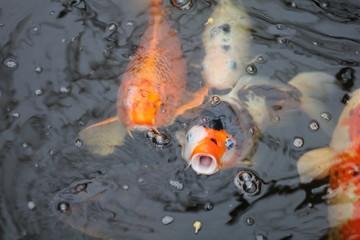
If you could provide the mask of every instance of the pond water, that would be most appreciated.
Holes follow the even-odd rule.
[[[101,157],[88,152],[78,139],[78,133],[87,126],[115,115],[116,109],[116,95],[121,76],[135,51],[147,24],[148,14],[146,1],[106,0],[101,1],[87,0],[54,0],[4,1],[0,2],[0,111],[0,239],[95,239],[99,238],[126,239],[261,239],[276,240],[285,239],[314,240],[327,239],[329,229],[326,200],[327,179],[305,184],[300,183],[296,163],[301,155],[311,149],[327,146],[331,136],[323,131],[312,131],[308,124],[311,119],[301,112],[284,120],[275,128],[267,129],[261,137],[254,157],[257,161],[253,167],[236,167],[223,170],[211,176],[197,175],[181,157],[181,148],[176,139],[174,130],[182,125],[181,119],[162,129],[171,139],[170,144],[162,148],[155,146],[140,132],[133,132],[133,138],[126,136],[124,145],[111,155]],[[355,0],[336,1],[304,0],[244,1],[243,6],[250,17],[252,38],[249,48],[257,70],[255,76],[264,77],[280,82],[287,82],[301,72],[319,71],[355,81],[353,86],[345,90],[352,91],[359,87],[360,37],[360,3]],[[202,31],[217,2],[210,0],[194,0],[193,7],[184,11],[174,8],[169,1],[164,1],[164,7],[169,7],[167,18],[181,39],[183,53],[188,64],[189,89],[196,89],[201,77],[200,65],[205,53],[202,44]],[[260,187],[256,194],[245,194],[236,187],[234,179],[240,171],[250,171]],[[342,101],[345,91],[341,90],[327,101],[332,116],[331,120],[334,127],[344,105]],[[202,226],[196,234],[193,224],[198,220]],[[304,144],[293,144],[296,137]]]

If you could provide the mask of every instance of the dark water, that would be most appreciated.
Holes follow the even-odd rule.
[[[209,177],[196,175],[183,161],[172,129],[182,122],[163,129],[172,139],[170,146],[161,149],[154,146],[140,133],[134,133],[134,138],[127,137],[125,144],[109,157],[92,156],[76,141],[78,132],[86,126],[114,115],[116,93],[120,77],[139,42],[147,23],[146,6],[136,4],[132,1],[80,1],[3,0],[0,4],[0,133],[0,239],[94,239],[66,224],[82,224],[86,213],[87,233],[121,239],[326,239],[328,229],[326,199],[326,180],[305,185],[299,183],[295,162],[305,151],[327,145],[330,137],[321,131],[311,132],[308,127],[308,118],[303,114],[294,115],[277,128],[267,130],[260,142],[255,156],[259,163],[252,170],[262,180],[259,194],[252,196],[242,195],[232,181],[241,168],[228,169]],[[354,85],[349,91],[359,88],[360,34],[360,3],[354,0],[342,1],[279,1],[244,1],[244,6],[251,18],[252,43],[250,47],[254,57],[260,56],[264,59],[255,63],[258,76],[265,76],[278,81],[287,82],[298,73],[309,71],[322,71],[334,76],[343,68],[353,73]],[[184,53],[189,64],[190,88],[202,78],[199,70],[190,64],[200,64],[202,57],[201,33],[213,7],[212,1],[198,0],[190,10],[183,12],[174,8],[166,1],[171,10],[168,18],[181,37]],[[72,204],[70,218],[63,217],[64,223],[59,218],[57,196],[58,191]],[[342,91],[329,100],[334,125],[343,106],[341,102]],[[291,144],[295,135],[304,139],[304,146],[297,148]],[[193,225],[194,221],[202,221],[202,229],[195,235]],[[165,215],[175,220],[166,226],[161,221]]]

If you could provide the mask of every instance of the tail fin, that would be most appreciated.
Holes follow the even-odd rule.
[[[113,153],[117,147],[122,145],[127,132],[126,128],[120,123],[116,117],[114,117],[101,122],[90,126],[79,133],[79,136],[85,146],[89,148],[92,153],[102,155],[104,156]]]

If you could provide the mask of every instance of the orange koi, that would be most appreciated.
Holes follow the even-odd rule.
[[[131,58],[130,62],[122,77],[121,83],[118,90],[117,101],[117,117],[91,126],[80,133],[80,137],[85,140],[85,144],[97,145],[95,152],[105,155],[114,150],[112,146],[121,145],[123,138],[127,131],[135,130],[154,129],[171,124],[176,116],[191,108],[201,104],[208,91],[207,86],[203,87],[189,102],[186,90],[187,84],[186,80],[187,76],[186,62],[182,54],[180,40],[177,34],[172,28],[164,16],[164,10],[159,7],[163,4],[161,0],[153,0],[151,3],[150,14],[151,19],[149,24],[143,35],[141,43],[136,52]],[[116,126],[115,132],[121,130],[122,134],[112,137],[113,127],[104,127],[103,125]],[[98,131],[106,131],[106,140],[102,139],[105,134]],[[99,150],[102,148],[106,149],[108,146],[108,150]],[[188,102],[183,103],[184,100]]]
[[[313,179],[317,179],[329,176],[328,200],[329,204],[328,211],[329,223],[331,228],[329,238],[335,240],[353,240],[360,239],[360,111],[360,90],[356,90],[352,95],[351,99],[347,104],[341,115],[332,137],[329,147],[313,150],[303,155],[298,162],[298,169],[302,182],[308,182]]]

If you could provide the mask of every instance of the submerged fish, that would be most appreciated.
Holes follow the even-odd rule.
[[[340,90],[335,78],[327,74],[318,72],[297,74],[288,84],[277,86],[272,85],[269,80],[257,78],[256,83],[252,77],[245,77],[226,95],[213,97],[205,106],[198,117],[193,119],[186,133],[178,133],[178,139],[182,147],[182,156],[198,174],[210,175],[225,167],[241,165],[249,166],[255,164],[252,159],[260,134],[267,128],[279,124],[279,119],[293,111],[304,112],[315,120],[320,120],[320,113],[328,110],[322,105],[336,90]],[[322,129],[329,135],[334,127],[334,123],[330,121],[322,124]],[[251,82],[250,86],[243,86],[244,82]]]
[[[180,40],[176,33],[171,27],[164,16],[164,10],[160,7],[163,1],[159,0],[152,0],[150,12],[151,17],[150,22],[142,37],[142,41],[136,52],[131,58],[130,62],[122,77],[121,83],[118,91],[117,102],[117,116],[91,126],[81,132],[80,137],[86,145],[90,146],[93,152],[105,155],[113,152],[116,145],[121,145],[126,132],[136,129],[140,130],[165,126],[171,124],[175,117],[186,110],[202,103],[204,97],[207,93],[207,86],[203,87],[196,95],[186,96],[187,76],[186,63],[182,54]]]
[[[233,0],[220,0],[220,1],[214,10],[206,25],[203,35],[203,43],[205,52],[205,56],[203,60],[203,76],[209,86],[219,89],[224,89],[233,87],[242,75],[246,74],[246,67],[250,50],[249,46],[250,40],[250,33],[249,28],[250,22],[247,13]]]
[[[192,184],[194,180],[193,174],[186,176],[180,176],[174,165],[164,166],[155,166],[140,167],[144,164],[130,164],[113,168],[105,174],[95,178],[78,180],[56,193],[50,204],[53,214],[66,224],[89,235],[105,239],[144,239],[148,240],[171,239],[191,239],[194,233],[192,223],[200,218],[205,223],[226,226],[230,216],[222,211],[207,211],[206,206],[214,204],[221,209],[228,209],[229,196],[234,196],[237,191],[232,182],[234,176],[230,174],[222,176],[213,181],[205,181],[199,180],[196,184]],[[201,239],[208,239],[215,236],[215,240],[221,238],[221,233],[216,228],[208,230],[203,234]],[[235,233],[231,239],[237,239]]]
[[[313,150],[303,155],[299,160],[297,165],[299,174],[303,182],[308,182],[314,179],[320,179],[329,175],[329,179],[330,183],[328,191],[329,192],[328,199],[329,206],[328,211],[329,222],[331,229],[329,236],[334,240],[351,240],[360,239],[360,90],[354,91],[350,100],[347,104],[342,113],[333,134],[329,147]]]

